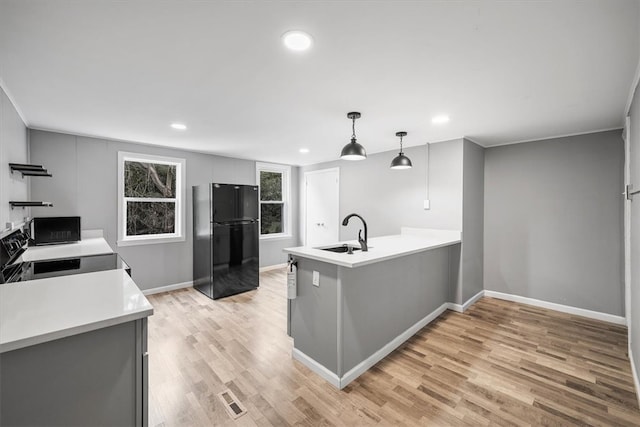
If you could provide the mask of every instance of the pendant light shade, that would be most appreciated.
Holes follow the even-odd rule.
[[[355,120],[361,117],[361,113],[357,112],[351,112],[347,114],[348,118],[352,120],[352,133],[351,142],[344,146],[341,153],[341,158],[347,160],[363,160],[367,158],[366,151],[363,146],[356,141],[355,126]]]
[[[393,159],[391,163],[390,168],[399,170],[412,168],[412,163],[410,159],[406,156],[404,154],[402,150],[402,138],[407,135],[407,132],[396,132],[396,136],[400,137],[400,151],[398,155]]]

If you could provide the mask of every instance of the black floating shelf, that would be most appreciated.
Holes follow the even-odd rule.
[[[44,176],[51,177],[52,175],[45,169],[44,169],[42,165],[21,164],[15,163],[9,163],[10,168],[12,172],[16,171],[21,173],[23,177],[26,176]]]
[[[50,202],[36,201],[10,201],[9,204],[10,204],[12,208],[17,207],[51,207],[54,205]]]

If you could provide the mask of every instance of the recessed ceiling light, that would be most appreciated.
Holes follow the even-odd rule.
[[[282,39],[285,46],[289,49],[295,51],[303,51],[308,50],[311,46],[313,42],[312,38],[309,34],[302,31],[294,30],[296,31],[289,31],[282,35]]]
[[[449,116],[445,115],[439,115],[432,118],[432,123],[435,124],[443,124],[449,122],[450,119]]]
[[[307,148],[302,148],[298,150],[300,151],[299,152],[304,154],[309,153],[310,150]]]
[[[171,126],[171,128],[178,130],[186,130],[187,128],[187,126],[183,124],[179,123],[173,123],[169,126]]]

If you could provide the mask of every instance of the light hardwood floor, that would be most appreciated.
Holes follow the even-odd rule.
[[[557,425],[640,426],[640,415],[626,351],[626,328],[530,306],[484,297],[463,314],[447,312],[342,391],[338,391],[291,357],[292,341],[286,334],[285,270],[261,273],[261,287],[257,290],[213,302],[191,288],[149,296],[156,312],[149,320],[150,380],[149,426],[320,425],[426,425],[430,426]],[[248,411],[234,422],[216,395],[226,389],[231,389]]]

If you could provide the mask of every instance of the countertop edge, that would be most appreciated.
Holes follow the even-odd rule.
[[[417,253],[436,249],[461,243],[462,239],[457,239],[453,240],[449,240],[424,247],[406,250],[391,254],[384,255],[374,259],[351,262],[340,260],[331,259],[321,255],[298,250],[295,248],[287,248],[283,249],[284,252],[293,255],[326,263],[348,268],[355,268],[388,260],[414,254]],[[310,249],[321,251],[319,249],[309,248]]]
[[[0,354],[15,350],[64,338],[71,336],[93,331],[104,328],[140,319],[151,316],[154,312],[153,307],[136,312],[130,313],[124,315],[101,320],[86,324],[75,326],[46,333],[39,335],[4,343],[0,343]]]
[[[373,260],[367,260],[354,263],[350,264],[353,268],[367,265],[388,260],[393,259],[426,251],[433,250],[461,243],[461,240],[456,240],[458,241],[445,242],[431,246],[427,248],[421,248],[387,256],[383,257]]]

